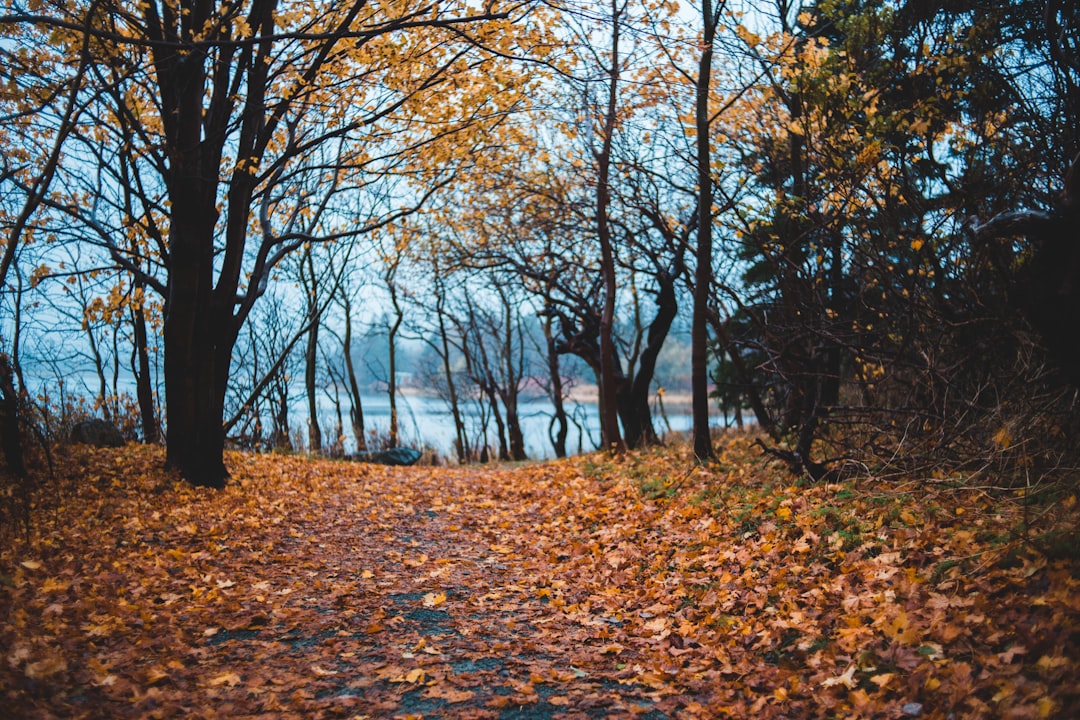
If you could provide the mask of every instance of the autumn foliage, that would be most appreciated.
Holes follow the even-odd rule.
[[[163,472],[160,448],[131,446],[118,450],[69,449],[56,484],[41,489],[28,537],[9,537],[0,556],[0,703],[17,718],[226,717],[821,717],[1076,717],[1080,712],[1080,599],[1075,534],[1079,509],[1073,493],[1037,498],[964,486],[944,477],[880,484],[872,479],[802,486],[761,457],[748,435],[724,437],[714,466],[687,465],[685,448],[496,468],[390,468],[279,455],[227,454],[233,481],[223,492],[194,488]]]

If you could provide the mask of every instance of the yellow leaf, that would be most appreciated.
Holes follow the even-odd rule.
[[[423,605],[428,608],[435,607],[444,604],[447,598],[444,592],[436,593],[432,593],[426,593],[423,598]]]
[[[1043,655],[1036,663],[1036,667],[1044,673],[1055,668],[1068,666],[1070,662],[1069,658],[1064,656],[1055,656]]]
[[[20,563],[22,567],[32,570],[36,570],[42,568],[41,563],[35,560],[25,560]]]
[[[44,581],[41,588],[43,592],[63,591],[67,589],[70,584],[66,581],[50,577]]]
[[[228,685],[229,687],[233,687],[241,682],[241,677],[235,672],[226,672],[215,677],[209,681],[209,685],[214,686]]]

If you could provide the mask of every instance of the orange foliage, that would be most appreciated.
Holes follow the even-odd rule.
[[[687,467],[684,452],[656,451],[615,460],[602,455],[508,468],[391,468],[273,455],[228,454],[232,483],[222,492],[191,488],[162,472],[159,449],[132,446],[116,451],[72,450],[66,465],[74,483],[55,507],[38,509],[32,538],[0,553],[0,702],[20,717],[518,717],[915,717],[1074,717],[1080,715],[1078,632],[1080,597],[1076,559],[1051,559],[1008,535],[1022,517],[1020,507],[975,491],[868,481],[797,488],[762,462],[743,435],[723,439],[717,466]],[[1075,514],[1076,500],[1064,499],[1059,507]]]

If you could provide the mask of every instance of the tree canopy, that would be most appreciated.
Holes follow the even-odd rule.
[[[749,414],[769,438],[766,449],[817,480],[865,462],[987,461],[1017,471],[1061,466],[1076,424],[1078,261],[1076,160],[1080,151],[1080,17],[1070,2],[896,3],[848,0],[758,3],[710,2],[682,8],[670,2],[338,2],[319,7],[277,0],[159,0],[136,5],[94,0],[71,3],[11,3],[3,15],[0,186],[2,322],[6,456],[17,471],[22,433],[60,431],[86,413],[101,414],[151,443],[163,427],[168,461],[193,483],[221,487],[229,474],[221,458],[228,437],[253,446],[296,445],[333,453],[368,445],[356,359],[374,345],[390,348],[377,367],[396,424],[402,342],[420,342],[430,354],[428,391],[444,398],[455,420],[455,453],[462,462],[489,452],[523,458],[519,397],[541,391],[552,403],[552,446],[566,453],[567,397],[573,383],[597,386],[601,445],[616,450],[658,442],[656,397],[675,380],[656,370],[666,348],[686,347],[696,458],[710,458],[709,424]],[[72,388],[72,372],[94,380]]]

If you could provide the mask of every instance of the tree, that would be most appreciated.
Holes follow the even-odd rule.
[[[713,209],[711,133],[712,119],[710,105],[713,48],[719,23],[725,4],[722,0],[714,6],[712,0],[701,0],[702,35],[701,52],[695,84],[695,133],[697,152],[698,200],[697,239],[695,257],[695,278],[692,335],[693,448],[694,456],[700,460],[712,458],[713,452],[709,426],[708,397],[708,317],[712,286],[713,240]]]
[[[524,6],[455,13],[424,4],[374,8],[362,1],[309,9],[264,0],[218,4],[205,0],[182,0],[178,4],[149,2],[134,8],[96,0],[84,33],[98,81],[121,80],[113,108],[99,110],[102,123],[125,117],[139,138],[142,180],[162,189],[168,209],[167,243],[158,257],[164,276],[149,273],[116,243],[112,234],[74,202],[55,205],[93,228],[116,262],[165,298],[164,363],[167,413],[167,460],[194,484],[221,487],[228,475],[222,460],[225,432],[221,423],[232,352],[242,325],[282,259],[308,242],[359,237],[414,209],[429,189],[360,218],[337,215],[316,233],[279,233],[273,188],[327,142],[345,143],[348,181],[337,196],[362,192],[365,180],[396,165],[397,173],[426,176],[430,191],[439,185],[437,166],[405,165],[418,148],[438,141],[447,147],[430,155],[452,165],[454,133],[482,124],[499,111],[496,92],[476,93],[477,67],[497,57],[479,48],[510,27],[504,22],[528,9]],[[4,26],[26,25],[76,33],[84,28],[82,4],[39,13],[14,12],[0,18]],[[437,129],[431,133],[408,120],[430,108]],[[396,148],[383,144],[393,123],[400,139]],[[250,244],[254,209],[259,208],[258,241]],[[363,104],[342,104],[339,98],[364,99]]]
[[[971,458],[994,453],[984,428],[1006,422],[992,396],[1038,396],[1048,388],[1028,343],[1014,310],[1013,276],[1032,250],[1009,243],[969,243],[963,230],[968,216],[984,217],[1020,205],[1049,205],[1046,166],[1031,162],[1028,147],[1039,147],[1043,157],[1071,158],[1067,92],[1066,78],[1049,58],[1042,12],[1029,3],[1004,3],[989,10],[975,3],[894,6],[878,3],[776,3],[776,32],[763,36],[744,28],[739,36],[765,82],[747,93],[721,127],[740,162],[753,169],[751,198],[722,219],[736,238],[745,273],[724,344],[734,362],[755,361],[756,396],[764,400],[776,443],[791,445],[779,453],[796,469],[818,479],[867,448],[895,463],[902,445],[911,462],[948,453]],[[815,458],[830,443],[836,456],[825,460]],[[860,448],[847,441],[854,437],[874,439]],[[859,427],[859,433],[833,432],[844,427]]]

